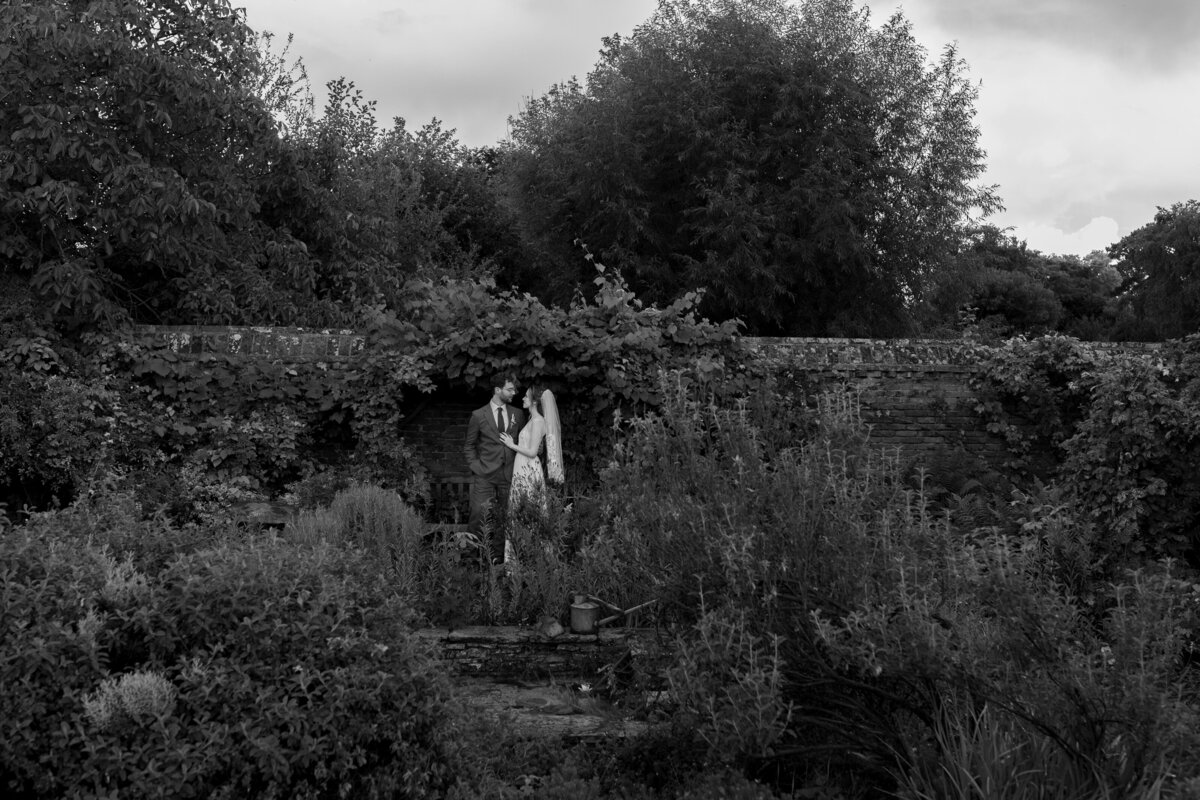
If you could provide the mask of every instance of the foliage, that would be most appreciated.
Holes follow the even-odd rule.
[[[134,3],[123,0],[48,1],[5,4],[0,19],[5,44],[0,77],[8,92],[2,128],[13,133],[0,147],[1,266],[43,295],[58,323],[66,327],[109,325],[120,322],[321,325],[358,323],[370,307],[392,302],[410,274],[486,274],[498,259],[515,259],[507,217],[496,201],[484,159],[461,145],[435,120],[413,134],[402,121],[382,134],[375,125],[374,106],[346,79],[331,81],[324,115],[314,117],[304,64],[272,49],[271,35],[257,37],[227,0],[189,0],[183,3]]]
[[[512,546],[513,558],[505,566],[503,606],[495,615],[499,619],[528,622],[541,622],[548,619],[564,620],[566,599],[581,591],[600,591],[586,584],[581,574],[581,567],[570,545],[578,524],[572,519],[573,504],[564,503],[564,498],[552,487],[548,487],[545,510],[534,506],[517,509],[504,530]]]
[[[0,239],[4,270],[23,274],[52,304],[53,313],[70,325],[129,319],[170,319],[193,313],[214,320],[249,313],[269,322],[271,304],[294,306],[293,288],[266,255],[292,247],[286,234],[265,228],[258,219],[257,183],[263,179],[277,143],[272,115],[251,89],[261,67],[252,33],[225,0],[192,0],[179,4],[91,0],[86,2],[6,3],[0,15],[5,51],[0,79],[10,93],[1,113],[6,132],[0,171]]]
[[[406,631],[412,616],[360,555],[330,547],[296,548],[271,539],[213,548],[178,557],[156,575],[145,574],[99,550],[17,530],[2,537],[6,604],[2,660],[5,684],[17,690],[4,700],[4,783],[14,796],[74,796],[92,793],[186,796],[318,797],[348,791],[360,796],[442,796],[460,772],[469,775],[456,729],[458,717],[443,673]]]
[[[23,660],[0,659],[26,678],[0,714],[26,721],[35,705],[55,720],[25,724],[29,736],[8,740],[13,781],[43,780],[32,792],[56,793],[76,775],[110,775],[108,787],[144,786],[152,758],[165,794],[186,777],[192,785],[266,796],[317,794],[342,779],[368,795],[395,787],[402,765],[435,783],[407,791],[450,796],[770,797],[774,787],[833,799],[865,785],[928,796],[1003,780],[1003,796],[1025,796],[1041,785],[1112,797],[1186,792],[1183,776],[1195,773],[1197,700],[1187,671],[1197,633],[1200,590],[1173,565],[1147,565],[1098,583],[1093,564],[1107,552],[1096,521],[1059,485],[1018,494],[1004,519],[990,526],[967,525],[894,459],[875,452],[852,395],[793,396],[767,370],[739,375],[756,389],[739,401],[692,373],[662,374],[652,392],[659,402],[629,421],[586,511],[578,498],[552,496],[544,517],[531,508],[509,529],[519,558],[510,571],[486,569],[483,546],[450,538],[421,543],[391,533],[417,520],[394,492],[361,485],[298,517],[283,540],[223,537],[229,531],[146,522],[132,496],[107,491],[2,535],[6,587],[38,584],[34,599],[13,604],[15,618],[35,620],[14,642],[83,676],[53,680]],[[458,716],[445,686],[406,631],[418,618],[449,624],[537,620],[581,587],[626,607],[655,598],[654,620],[678,635],[665,720],[640,739],[606,748],[540,750]],[[412,560],[417,609],[409,610],[387,552]],[[1170,374],[1187,370],[1182,348]],[[1056,350],[1087,359],[1068,341]],[[708,769],[714,755],[728,768]]]
[[[585,88],[573,81],[556,86],[513,119],[511,139],[501,169],[530,247],[542,253],[540,296],[564,303],[588,277],[584,261],[571,258],[570,244],[576,237],[587,241],[649,301],[662,304],[702,287],[704,314],[718,320],[741,318],[757,334],[847,335],[893,331],[905,328],[905,296],[920,295],[929,276],[953,250],[973,209],[987,214],[999,205],[993,190],[971,185],[984,169],[972,109],[976,91],[952,46],[932,65],[899,13],[877,30],[848,0],[824,0],[797,7],[782,0],[666,2],[628,38],[609,37]],[[552,263],[574,268],[551,274]]]
[[[1043,256],[1041,269],[1046,284],[1055,294],[1065,312],[1059,328],[1064,334],[1085,340],[1120,340],[1120,333],[1115,330],[1113,298],[1120,285],[1120,275],[1104,251],[1095,251],[1082,258],[1070,256]]]
[[[173,525],[167,515],[144,507],[142,493],[112,482],[93,484],[91,489],[61,509],[28,514],[23,529],[30,533],[83,549],[89,546],[104,549],[129,561],[140,572],[154,576],[176,557],[212,546],[229,537],[233,529],[229,526],[191,524],[179,527]]]
[[[693,636],[681,641],[674,664],[667,676],[672,698],[680,707],[682,713],[693,716],[698,722],[697,732],[708,748],[707,763],[743,764],[751,759],[768,757],[786,731],[791,713],[790,703],[784,698],[778,641],[761,643],[744,616],[745,610],[722,610],[707,613],[697,622]]]
[[[85,479],[102,460],[114,433],[114,418],[106,412],[115,400],[114,394],[71,376],[42,373],[16,368],[0,359],[0,441],[0,478],[7,486],[5,494],[21,503],[46,504],[48,493],[62,501],[69,499],[75,485]]]
[[[996,340],[1015,335],[1039,335],[1056,331],[1090,340],[1107,339],[1114,324],[1112,302],[1121,279],[1104,254],[1097,251],[1082,259],[1075,256],[1048,256],[1027,247],[1026,243],[991,225],[980,225],[971,235],[949,268],[939,274],[917,310],[922,326],[935,335],[947,335],[947,326],[962,312],[971,314],[975,334],[986,340]]]
[[[461,278],[486,274],[492,267],[492,257],[504,247],[505,221],[488,183],[485,167],[436,120],[413,132],[399,118],[390,129],[379,130],[374,114],[375,104],[344,78],[328,83],[328,100],[322,117],[304,123],[288,141],[286,168],[277,194],[270,198],[264,212],[299,237],[312,264],[309,291],[340,308],[343,320],[360,320],[371,308],[398,304],[407,278],[449,275]]]
[[[1034,340],[1016,339],[990,351],[978,380],[982,411],[991,429],[1006,435],[1020,465],[1031,467],[1044,478],[1050,478],[1080,524],[1095,526],[1092,548],[1095,569],[1118,570],[1132,558],[1170,556],[1197,559],[1197,544],[1193,532],[1200,505],[1192,480],[1197,465],[1200,417],[1194,404],[1199,385],[1195,339],[1172,342],[1144,353],[1097,349],[1065,337],[1046,337]]]
[[[121,426],[128,436],[148,440],[146,450],[157,450],[161,462],[197,466],[203,471],[225,479],[245,477],[257,487],[272,494],[318,470],[317,450],[338,448],[347,453],[347,462],[337,464],[348,480],[368,481],[400,490],[408,500],[420,501],[427,493],[422,469],[397,432],[404,387],[422,388],[428,385],[411,358],[373,353],[348,366],[311,361],[290,363],[207,353],[191,358],[181,357],[164,342],[153,346],[118,341],[101,343],[96,358],[111,364],[123,382],[126,395],[143,413],[126,415]]]
[[[1088,532],[1103,521],[1076,517],[1082,506],[1057,507],[1053,493],[1023,499],[1010,520],[990,527],[957,528],[954,515],[936,513],[922,484],[905,480],[897,462],[874,453],[850,401],[828,398],[804,443],[778,436],[784,428],[756,425],[757,417],[678,393],[634,423],[603,483],[611,521],[592,541],[617,540],[607,552],[616,572],[664,608],[659,619],[700,620],[676,655],[681,715],[707,739],[785,784],[823,765],[887,786],[889,774],[911,775],[910,789],[944,765],[964,780],[987,779],[979,764],[995,755],[988,747],[1013,747],[1013,761],[991,765],[1020,783],[1006,788],[1019,797],[1045,783],[1040,768],[1094,796],[1118,796],[1154,786],[1181,789],[1176,776],[1188,774],[1198,703],[1183,667],[1197,627],[1197,586],[1171,567],[1146,566],[1102,584],[1092,566],[1107,544]],[[998,717],[992,738],[977,737],[967,714],[988,705]]]
[[[935,731],[939,757],[914,764],[912,769],[898,774],[899,796],[916,800],[952,797],[991,800],[1050,797],[1083,800],[1087,798],[1144,798],[1148,800],[1161,797],[1166,775],[1148,776],[1134,785],[1118,791],[1102,784],[1088,767],[1071,761],[1050,737],[1027,727],[987,705],[978,711],[960,711],[951,705],[937,721]]]
[[[402,421],[424,394],[440,386],[476,386],[498,368],[554,388],[565,400],[566,426],[584,433],[569,443],[573,486],[589,484],[614,430],[594,423],[659,403],[652,376],[661,368],[687,367],[689,379],[741,393],[757,381],[751,359],[735,342],[735,324],[714,325],[696,316],[697,295],[689,295],[665,308],[645,307],[622,282],[598,266],[597,298],[554,310],[532,298],[470,281],[410,282],[402,314],[379,311],[365,349],[351,360],[287,362],[227,354],[180,354],[169,343],[89,336],[78,344],[91,367],[74,370],[60,356],[59,344],[33,337],[16,338],[6,357],[14,366],[32,365],[29,376],[14,376],[13,389],[33,388],[7,407],[6,435],[12,443],[10,470],[58,488],[65,501],[99,470],[114,471],[147,488],[147,512],[166,506],[180,523],[220,510],[206,505],[217,482],[270,497],[319,473],[338,475],[334,483],[365,482],[398,491],[407,502],[421,509],[429,498],[425,470],[400,435]],[[60,407],[53,392],[67,392],[73,406],[42,426],[31,423]]]
[[[1050,335],[1033,339],[1018,337],[992,349],[980,351],[980,373],[971,381],[981,400],[976,410],[984,417],[989,432],[1004,436],[1016,459],[1012,466],[1042,473],[1048,469],[1041,461],[1071,436],[1077,424],[1087,414],[1088,376],[1108,363],[1109,353],[1065,336]]]
[[[1122,278],[1120,298],[1124,314],[1116,335],[1124,339],[1161,341],[1197,333],[1200,325],[1200,201],[1190,200],[1159,209],[1153,221],[1127,235],[1108,249]]]
[[[426,525],[419,515],[394,492],[371,486],[360,485],[349,488],[337,494],[329,508],[330,513],[336,522],[335,533],[337,542],[345,546],[361,548],[384,567],[396,591],[410,597],[416,590],[421,569],[421,551]]]
[[[758,391],[771,402],[720,403],[703,399],[706,388],[664,378],[662,407],[630,421],[630,433],[616,444],[610,464],[602,475],[602,497],[609,523],[587,548],[605,555],[594,560],[593,572],[625,587],[617,602],[631,605],[655,598],[663,618],[690,623],[699,619],[702,595],[755,605],[784,574],[838,594],[842,568],[862,557],[854,548],[866,541],[847,538],[867,530],[878,511],[905,490],[898,477],[886,473],[878,455],[867,448],[854,399],[836,393],[819,398],[821,412],[813,414],[774,391],[770,380]],[[780,424],[788,418],[799,419],[794,425]]]
[[[1200,411],[1196,404],[1200,376],[1196,372],[1195,341],[1184,348],[1186,362],[1169,366],[1180,353],[1167,354],[1167,361],[1121,359],[1095,378],[1090,388],[1090,412],[1063,447],[1065,455],[1060,474],[1071,476],[1070,487],[1078,508],[1087,509],[1090,521],[1104,526],[1104,548],[1115,555],[1138,554],[1200,557],[1200,542],[1195,535],[1195,523],[1200,511],[1200,493],[1193,482],[1200,464]]]

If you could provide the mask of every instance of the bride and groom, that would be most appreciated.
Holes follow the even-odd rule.
[[[469,422],[465,447],[465,457],[473,476],[470,494],[469,532],[479,537],[489,508],[494,508],[496,521],[505,521],[510,510],[526,502],[536,503],[544,508],[546,477],[557,483],[564,479],[561,445],[561,429],[555,397],[549,390],[531,387],[524,394],[522,411],[511,404],[516,394],[516,384],[510,375],[499,375],[491,380],[492,398],[488,404],[473,412]],[[494,564],[506,560],[505,537],[498,531],[491,531],[491,557]],[[544,446],[546,457],[546,471],[544,475],[540,454]]]

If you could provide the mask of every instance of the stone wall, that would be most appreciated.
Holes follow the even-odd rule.
[[[583,635],[566,632],[550,638],[534,628],[473,626],[452,630],[423,629],[417,632],[418,636],[432,645],[450,674],[457,676],[523,681],[595,679],[604,671],[636,658],[643,669],[654,669],[666,649],[656,630],[644,628],[600,628],[597,634]]]

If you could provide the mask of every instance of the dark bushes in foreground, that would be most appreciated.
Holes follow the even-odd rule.
[[[1,782],[11,797],[155,796],[160,797],[437,797],[470,772],[449,685],[426,651],[407,633],[413,617],[358,553],[325,546],[293,547],[269,540],[222,544],[179,557],[156,574],[142,573],[132,562],[103,550],[16,530],[0,538],[5,599],[0,678],[6,689],[0,702]]]

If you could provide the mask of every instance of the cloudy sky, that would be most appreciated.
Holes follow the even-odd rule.
[[[934,55],[953,41],[981,87],[976,107],[989,169],[984,181],[997,184],[1007,210],[989,219],[1043,252],[1083,254],[1105,246],[1152,220],[1156,209],[1200,195],[1200,0],[867,0],[877,25],[899,7],[913,23],[915,37]],[[254,30],[294,35],[293,54],[303,57],[316,93],[327,81],[344,75],[377,102],[382,124],[399,115],[415,128],[436,116],[467,145],[490,145],[506,137],[508,116],[519,113],[523,101],[574,75],[583,79],[595,63],[603,35],[628,33],[653,13],[657,0],[237,0]]]

